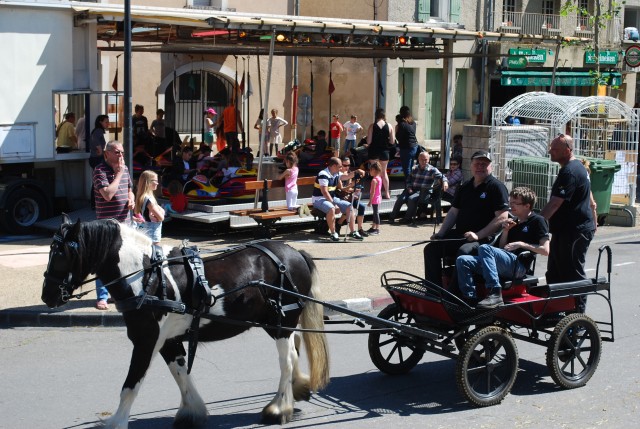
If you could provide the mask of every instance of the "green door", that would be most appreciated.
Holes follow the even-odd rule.
[[[426,84],[426,99],[425,130],[425,139],[431,140],[436,139],[441,139],[442,135],[442,105],[441,101],[442,93],[443,71],[439,67],[438,69],[427,69]]]
[[[398,102],[399,106],[409,106],[412,111],[413,111],[413,68],[399,68],[398,89]]]

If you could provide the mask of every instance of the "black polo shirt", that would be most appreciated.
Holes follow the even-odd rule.
[[[549,238],[549,229],[545,218],[538,214],[533,213],[525,220],[520,222],[508,231],[507,242],[510,243],[518,241],[524,242],[528,244],[537,245],[540,243],[541,239],[545,237]],[[525,249],[517,249],[516,254],[521,253]]]
[[[564,201],[558,209],[551,217],[549,222],[551,233],[560,233],[563,231],[574,231],[585,232],[594,230],[594,221],[590,204],[590,182],[588,174],[585,168],[579,160],[575,159],[568,162],[565,166],[561,168],[551,190],[551,196],[562,198]]]
[[[459,210],[456,220],[456,229],[461,232],[465,232],[469,231],[478,232],[487,226],[495,216],[495,212],[505,210],[509,208],[508,201],[508,193],[504,184],[493,176],[489,175],[484,182],[475,187],[473,177],[461,185],[456,193],[452,206]]]

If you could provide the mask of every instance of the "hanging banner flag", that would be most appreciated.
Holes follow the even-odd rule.
[[[246,90],[244,94],[245,99],[246,99],[252,95],[253,95],[253,91],[251,82],[250,77],[251,76],[248,76],[247,81],[247,85]]]
[[[333,82],[331,78],[330,79],[328,91],[329,95],[330,95],[335,91],[335,87]]]
[[[116,69],[116,71],[114,79],[112,83],[112,86],[115,91],[118,91],[118,69]]]

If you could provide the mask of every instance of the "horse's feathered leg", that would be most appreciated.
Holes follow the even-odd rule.
[[[294,354],[293,371],[293,395],[295,401],[300,401],[302,400],[307,401],[311,398],[310,381],[309,376],[302,372],[299,363],[301,337],[297,334],[293,334],[296,354]]]
[[[128,427],[128,422],[132,406],[138,393],[145,375],[149,367],[159,335],[159,325],[147,312],[142,318],[140,313],[136,312],[124,313],[125,322],[127,326],[127,334],[134,346],[131,359],[129,370],[121,391],[118,409],[112,417],[105,421],[106,428],[115,428],[119,429]]]
[[[262,411],[263,420],[267,422],[275,422],[281,424],[287,423],[292,420],[293,412],[293,393],[292,382],[294,362],[297,358],[297,353],[295,349],[294,336],[290,335],[289,337],[276,339],[276,344],[279,356],[281,375],[278,390],[274,398]]]
[[[179,428],[188,428],[202,426],[206,423],[208,412],[205,404],[194,385],[191,376],[187,372],[186,361],[185,357],[186,353],[182,343],[174,339],[166,341],[160,352],[168,366],[180,390],[181,396],[181,404],[174,421],[174,427]]]

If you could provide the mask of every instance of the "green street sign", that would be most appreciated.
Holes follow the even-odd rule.
[[[618,61],[618,51],[600,51],[599,54],[600,64],[613,65],[617,65]],[[585,54],[585,61],[584,59],[585,64],[596,64],[595,51],[586,51]]]
[[[547,49],[539,49],[517,48],[512,48],[508,51],[510,56],[525,56],[529,64],[530,63],[545,63],[547,56]]]
[[[508,57],[507,61],[507,65],[509,68],[516,69],[522,69],[526,68],[528,62],[525,56],[516,56],[514,57]]]

